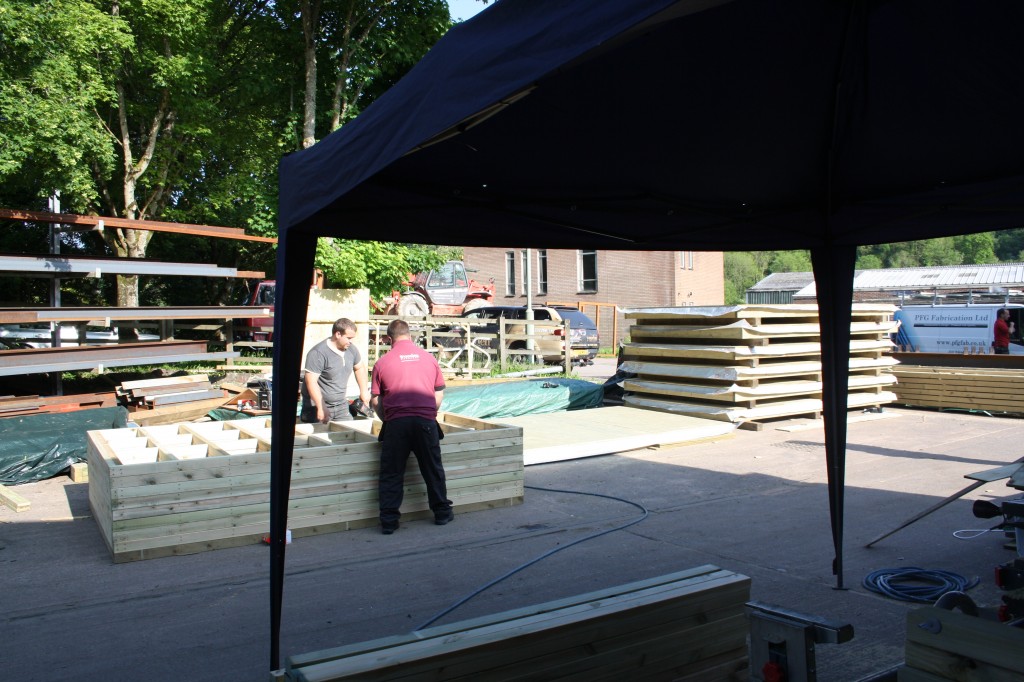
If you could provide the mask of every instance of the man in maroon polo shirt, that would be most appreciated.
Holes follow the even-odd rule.
[[[445,525],[454,519],[451,501],[447,499],[446,480],[441,460],[440,439],[442,435],[435,417],[443,399],[444,380],[437,362],[433,356],[412,342],[408,324],[402,320],[394,320],[389,324],[387,333],[392,338],[392,349],[375,362],[371,387],[371,405],[385,423],[380,437],[382,445],[379,480],[379,505],[382,534],[389,535],[399,528],[400,509],[404,494],[403,480],[410,450],[415,456],[422,476],[426,484],[429,504],[436,525]]]
[[[995,322],[993,331],[994,335],[993,347],[995,354],[1009,354],[1010,337],[1014,329],[1014,324],[1010,320],[1010,313],[1008,309],[1004,308],[1000,308],[997,312],[997,318]]]

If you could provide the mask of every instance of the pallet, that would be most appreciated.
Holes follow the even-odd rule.
[[[89,504],[116,563],[261,542],[269,530],[270,418],[256,418],[233,421],[175,424],[88,432]],[[295,537],[364,527],[378,523],[377,484],[380,449],[376,436],[336,421],[328,425],[297,424],[292,470],[288,526]],[[449,496],[458,512],[519,504],[524,499],[522,429],[444,413],[438,418],[446,435],[441,443]],[[415,465],[407,468],[404,518],[425,518],[430,515],[425,486]]]
[[[336,680],[502,680],[521,679],[554,680],[746,680],[748,664],[746,640],[748,632],[745,605],[749,598],[750,578],[708,565],[664,576],[396,636],[290,657],[284,669],[272,672],[272,678],[284,682],[324,682]]]

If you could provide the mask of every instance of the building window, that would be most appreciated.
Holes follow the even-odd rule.
[[[598,289],[597,256],[596,250],[578,250],[578,293],[596,293]]]
[[[679,267],[682,269],[694,270],[695,253],[694,251],[681,251],[679,254]]]
[[[520,251],[521,261],[521,270],[523,279],[522,296],[526,296],[530,288],[530,282],[527,281],[530,274],[530,270],[528,260],[528,250],[524,249]]]
[[[506,266],[506,277],[505,290],[506,296],[515,296],[516,292],[516,255],[514,251],[508,251],[505,258]]]
[[[540,295],[547,295],[548,291],[548,281],[547,258],[546,250],[538,250],[537,255],[537,280],[538,284],[537,293]]]

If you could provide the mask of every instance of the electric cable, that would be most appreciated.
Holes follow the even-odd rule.
[[[955,538],[964,540],[978,537],[987,533],[996,532],[1000,532],[1004,530],[1004,526],[1000,524],[996,526],[988,529],[963,529],[955,531],[952,534]]]
[[[604,494],[560,489],[544,488],[526,485],[525,488],[538,491],[582,495],[603,498],[625,503],[640,509],[642,513],[639,517],[616,527],[596,532],[547,551],[481,586],[443,610],[439,612],[413,630],[415,632],[422,630],[488,589],[517,573],[558,552],[586,541],[635,525],[648,517],[649,513],[648,509],[641,504],[626,499]]]
[[[898,600],[932,604],[944,594],[953,591],[965,592],[979,584],[981,578],[975,577],[969,580],[955,573],[939,570],[914,567],[881,569],[871,573],[863,579],[863,586],[869,590]]]

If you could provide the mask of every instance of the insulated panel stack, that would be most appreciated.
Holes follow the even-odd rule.
[[[626,318],[633,321],[629,343],[624,345],[621,371],[637,375],[623,381],[625,404],[705,418],[737,422],[755,421],[801,415],[819,415],[822,409],[822,384],[820,334],[817,305],[747,305],[739,306],[632,309],[625,311]],[[874,407],[893,402],[897,396],[887,389],[896,382],[890,368],[897,363],[888,353],[892,346],[889,336],[897,327],[891,305],[854,304],[851,329],[849,395],[849,408]]]

